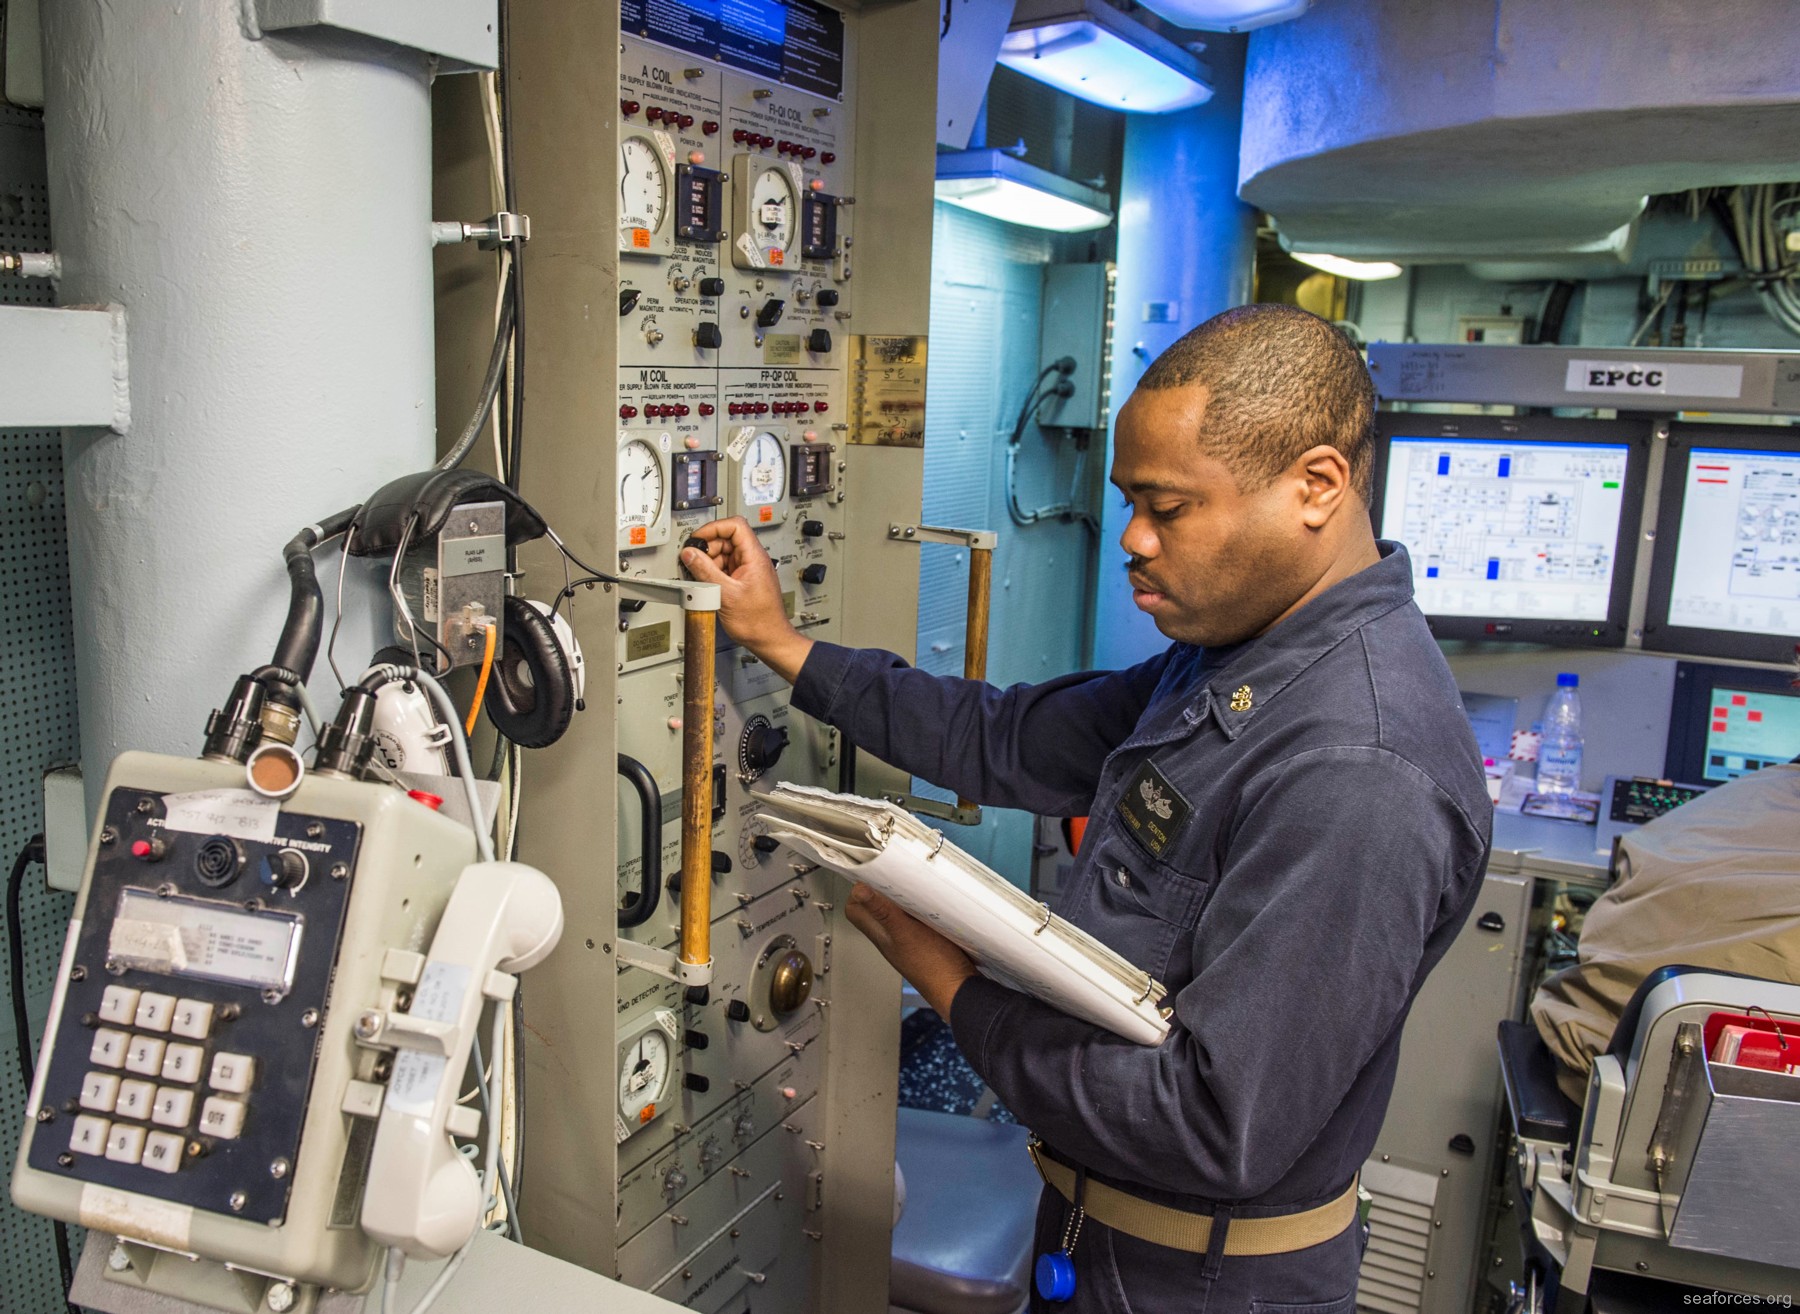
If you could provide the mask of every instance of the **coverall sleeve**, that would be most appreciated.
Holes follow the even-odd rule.
[[[1123,672],[1081,672],[1036,685],[1018,684],[1003,690],[982,682],[933,675],[915,669],[894,653],[817,643],[795,682],[793,706],[837,728],[860,748],[893,765],[983,805],[1020,808],[1048,816],[1083,816],[1092,801],[1106,757],[1128,736],[1151,701],[1167,663],[1170,649]]]
[[[1448,912],[1463,904],[1486,847],[1476,826],[1433,781],[1406,760],[1380,748],[1342,747],[1307,751],[1269,767],[1246,784],[1223,835],[1218,880],[1194,930],[1196,977],[1175,996],[1171,1032],[1158,1048],[1137,1045],[979,976],[962,985],[953,1003],[951,1025],[964,1054],[1010,1109],[1058,1151],[1127,1180],[1225,1202],[1256,1200],[1282,1180],[1322,1131],[1362,1070],[1400,1021],[1419,982],[1426,939]]]

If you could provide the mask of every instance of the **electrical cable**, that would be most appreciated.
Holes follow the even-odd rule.
[[[451,731],[451,745],[455,762],[464,787],[470,814],[470,825],[474,833],[482,861],[495,862],[495,854],[491,838],[482,823],[483,811],[475,785],[476,778],[470,761],[467,735],[463,732],[461,716],[449,694],[433,675],[416,666],[384,664],[376,667],[357,686],[369,693],[374,693],[384,684],[399,680],[414,680],[434,701]]]
[[[513,305],[512,346],[511,427],[508,469],[501,472],[503,479],[516,491],[521,490],[523,408],[526,356],[525,296],[523,290],[522,248],[515,252],[509,270]],[[519,214],[513,128],[512,37],[510,23],[510,0],[500,0],[498,11],[499,89],[501,121],[501,170],[506,209]]]
[[[478,1035],[472,1042],[473,1048],[472,1056],[478,1072],[477,1090],[479,1094],[483,1119],[489,1135],[497,1141],[501,1134],[495,1115],[489,1079],[483,1072],[484,1058]],[[507,1212],[507,1234],[513,1241],[523,1244],[522,1235],[519,1230],[517,1205],[503,1163],[498,1166],[498,1182]],[[497,1071],[499,1048],[502,1042],[502,1027],[496,1024],[494,1037],[495,1063]],[[506,1015],[501,1009],[496,1008],[496,1023],[500,1023]]]
[[[503,253],[504,278],[508,279],[502,298],[499,319],[477,406],[452,447],[434,466],[439,470],[450,470],[459,466],[476,444],[494,406],[507,361],[508,351],[516,321],[516,290],[509,277],[513,262],[516,258]]]
[[[472,735],[478,721],[483,698],[486,692],[493,666],[499,625],[496,618],[484,626],[484,650],[476,685],[464,728],[466,735]]]
[[[21,908],[24,876],[29,866],[46,862],[45,837],[39,833],[26,842],[12,864],[5,894],[10,992],[18,1062],[27,1102],[35,1085],[35,1068],[25,989]],[[53,1219],[53,1233],[63,1291],[68,1314],[81,1314],[76,1305],[66,1295],[73,1281],[73,1266],[66,1224]]]

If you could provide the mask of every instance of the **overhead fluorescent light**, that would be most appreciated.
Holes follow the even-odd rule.
[[[1163,18],[1181,27],[1209,31],[1242,32],[1297,18],[1310,7],[1311,0],[1143,0],[1144,5]]]
[[[1330,254],[1295,251],[1288,252],[1295,260],[1336,276],[1357,281],[1377,281],[1399,277],[1404,271],[1400,265],[1383,261],[1357,261]]]
[[[1100,0],[1021,0],[998,56],[999,64],[1094,104],[1128,112],[1165,113],[1206,103],[1213,94],[1194,55]]]
[[[1029,164],[999,149],[983,149],[938,155],[935,194],[938,200],[1010,223],[1062,232],[1088,231],[1104,227],[1113,222],[1108,195]]]

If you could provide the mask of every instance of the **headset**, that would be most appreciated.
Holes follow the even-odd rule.
[[[509,740],[525,748],[543,748],[557,741],[566,732],[575,711],[584,710],[585,660],[570,623],[547,604],[514,595],[505,599],[501,643],[485,699],[486,712],[497,730]]]

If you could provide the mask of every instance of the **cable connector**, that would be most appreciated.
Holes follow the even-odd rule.
[[[528,215],[502,211],[485,220],[472,223],[459,221],[434,221],[431,226],[433,247],[473,241],[483,250],[493,250],[503,245],[517,246],[529,241],[531,234],[530,219]]]
[[[0,274],[9,274],[27,278],[60,279],[62,270],[60,256],[53,252],[24,252],[0,251]]]

